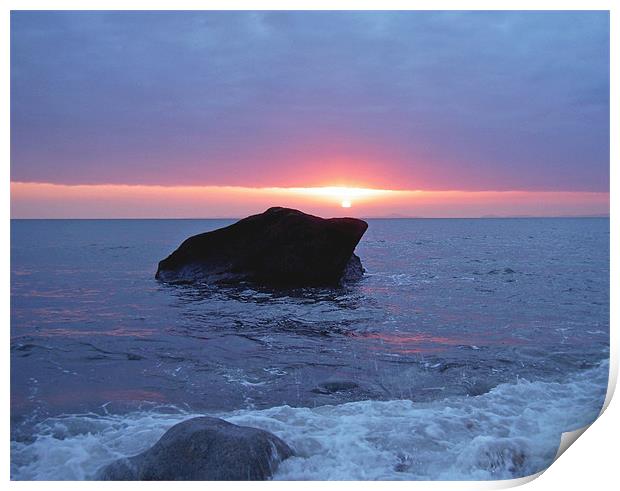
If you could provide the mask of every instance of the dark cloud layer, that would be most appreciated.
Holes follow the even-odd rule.
[[[275,186],[351,183],[390,188],[607,191],[609,186],[609,18],[606,12],[125,12],[13,12],[11,18],[11,170],[12,180],[63,183],[213,184]]]

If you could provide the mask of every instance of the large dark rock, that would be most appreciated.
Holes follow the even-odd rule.
[[[351,218],[338,218],[326,219],[306,214],[294,209],[274,207],[261,214],[250,216],[230,226],[191,237],[184,241],[178,249],[159,263],[156,278],[166,282],[189,282],[200,281],[212,283],[225,282],[250,281],[269,286],[326,286],[361,278],[364,271],[359,258],[352,253],[368,226],[363,220]]]
[[[270,478],[281,461],[293,455],[293,451],[281,439],[266,431],[249,427],[238,426],[217,418],[205,417],[197,417],[180,423],[169,429],[153,447],[138,455],[113,462],[98,472],[97,479],[104,480],[262,480]]]

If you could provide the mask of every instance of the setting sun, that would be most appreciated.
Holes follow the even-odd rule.
[[[329,186],[327,187],[293,188],[289,189],[296,194],[308,195],[326,198],[340,204],[341,208],[351,208],[354,199],[358,201],[368,201],[369,199],[387,195],[394,191],[387,190],[340,186]]]

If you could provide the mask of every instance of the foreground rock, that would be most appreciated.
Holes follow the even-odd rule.
[[[268,286],[325,286],[360,279],[364,271],[360,260],[353,252],[368,226],[363,220],[351,218],[338,218],[326,219],[306,214],[294,209],[274,207],[261,214],[250,216],[230,226],[188,238],[167,258],[160,261],[156,277],[164,282],[187,283],[202,281],[211,283],[226,282],[250,281]]]
[[[259,429],[234,425],[218,418],[204,417],[197,417],[178,424],[169,429],[152,448],[136,456],[115,461],[101,470],[96,478],[103,480],[262,480],[270,478],[280,462],[293,455],[292,450],[281,439],[270,433]]]

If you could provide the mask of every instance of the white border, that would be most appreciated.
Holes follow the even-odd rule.
[[[9,381],[10,357],[8,353],[10,343],[9,317],[10,301],[10,227],[8,218],[10,214],[10,160],[9,129],[10,118],[9,71],[10,10],[48,9],[61,10],[87,10],[91,9],[112,10],[202,10],[206,9],[229,10],[305,10],[559,10],[611,10],[611,135],[620,136],[618,121],[619,98],[618,55],[619,10],[612,1],[596,0],[583,1],[515,0],[498,1],[480,0],[397,1],[339,0],[288,1],[278,0],[234,0],[215,2],[192,0],[161,1],[109,0],[78,1],[8,0],[3,5],[0,33],[0,63],[5,67],[0,78],[5,109],[0,124],[0,146],[4,159],[0,167],[5,193],[1,200],[5,211],[4,232],[1,244],[3,254],[2,269],[4,280],[2,284],[2,297],[5,326],[5,354],[3,358],[5,382]],[[539,490],[554,488],[582,490],[587,487],[597,489],[611,489],[617,481],[615,450],[617,443],[619,410],[617,401],[610,405],[604,415],[588,429],[577,444],[572,447],[538,479],[529,486]],[[476,482],[434,482],[374,483],[366,482],[344,483],[294,483],[296,487],[310,489],[318,486],[377,489],[387,486],[404,489],[493,489],[509,487],[531,481],[532,477],[510,481]],[[612,354],[610,386],[615,388],[618,368],[617,349],[617,315],[614,306],[618,305],[617,280],[620,276],[616,255],[611,256],[611,350]],[[4,385],[4,404],[2,408],[3,476],[5,482],[9,481],[9,444],[10,424],[8,410],[10,397],[9,384]],[[262,483],[177,483],[175,487],[199,489],[204,487],[231,488],[249,487],[288,489],[292,484],[284,482]],[[611,165],[611,251],[618,251],[620,246],[618,239],[617,201],[614,190],[618,190],[618,171]],[[52,483],[10,482],[10,486],[25,489],[38,488],[42,486],[61,489],[83,489],[84,483]],[[618,162],[618,143],[611,138],[611,162]],[[161,489],[169,489],[170,483],[136,484]],[[97,488],[108,488],[114,483],[90,483]],[[614,389],[608,392],[608,404]]]

